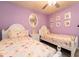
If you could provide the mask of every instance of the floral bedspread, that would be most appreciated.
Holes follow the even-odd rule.
[[[58,45],[70,48],[72,45],[71,41],[72,42],[74,42],[74,38],[76,37],[72,36],[68,35],[70,36],[66,35],[54,34],[44,34],[46,35],[42,36],[42,38],[52,42],[52,43],[56,43]]]
[[[0,42],[0,57],[49,57],[53,56],[56,52],[56,50],[55,49],[48,46],[47,45],[40,42],[36,40],[34,40],[29,37],[22,37],[24,38],[19,38],[9,39],[5,39]]]

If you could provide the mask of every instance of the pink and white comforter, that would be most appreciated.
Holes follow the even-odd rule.
[[[75,36],[70,35],[66,35],[56,34],[46,34],[41,37],[45,40],[51,41],[51,42],[61,46],[67,46],[69,49],[72,45],[72,42],[75,40]]]
[[[9,39],[5,39],[0,42],[0,56],[3,57],[46,57],[53,56],[56,52],[56,50],[55,49],[48,46],[36,40],[34,40],[29,37],[24,37],[22,38]]]

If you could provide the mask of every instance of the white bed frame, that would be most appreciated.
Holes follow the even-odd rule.
[[[56,38],[47,39],[43,37],[42,35],[44,35],[44,31],[45,31],[45,34],[48,33],[49,31],[45,25],[41,27],[41,29],[39,30],[39,33],[41,37],[41,40],[43,40],[48,42],[57,45],[57,46],[61,46],[62,48],[64,48],[68,50],[71,51],[71,57],[73,57],[77,48],[78,48],[78,36],[75,36],[74,40],[71,41],[71,47],[68,47],[68,46],[64,46],[60,43],[60,45],[56,41],[54,42],[52,41],[52,39],[56,39]],[[56,34],[56,35],[59,35],[59,34]],[[47,30],[48,32],[46,32]],[[42,33],[43,33],[43,34]],[[49,35],[49,34],[48,35]],[[62,37],[61,37],[62,38]],[[58,38],[57,38],[58,39]]]
[[[18,25],[22,26],[20,24],[13,24],[6,30],[3,29],[2,32],[2,39],[4,39],[8,38],[7,35],[7,33],[11,27],[13,27],[13,25],[15,26],[15,25],[20,26]],[[62,57],[62,55],[61,51],[60,51],[56,50],[58,51],[51,57]]]
[[[61,47],[70,51],[71,51],[71,57],[74,57],[75,52],[78,46],[78,37],[76,35],[75,41],[72,41],[71,43],[71,47],[63,46],[62,44],[60,45]],[[41,40],[43,40],[50,43],[55,45],[58,46],[60,46],[56,43],[58,42],[53,42],[48,39],[42,38],[41,36]],[[51,40],[52,40],[52,39],[51,38]]]

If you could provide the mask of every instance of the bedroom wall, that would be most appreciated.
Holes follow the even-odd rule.
[[[79,27],[77,27],[79,24],[79,4],[76,4],[72,6],[61,10],[55,13],[50,15],[49,18],[49,23],[50,25],[50,19],[51,17],[53,22],[54,22],[52,26],[49,25],[50,30],[51,32],[59,34],[66,34],[77,35],[79,37]],[[71,23],[70,27],[65,27],[64,24],[64,14],[67,12],[71,12],[71,20],[70,20],[71,22],[70,25]],[[56,23],[55,19],[56,21],[56,16],[60,16],[61,18],[60,23],[61,23],[60,27],[56,27],[55,21]],[[78,39],[78,48],[79,46],[79,38]]]
[[[11,25],[17,23],[21,24],[27,29],[30,31],[32,30],[29,24],[28,18],[29,20],[29,15],[31,15],[33,13],[37,14],[38,20],[38,24],[36,30],[37,28],[37,32],[42,25],[47,25],[46,19],[46,15],[45,14],[41,14],[40,12],[32,10],[27,8],[28,9],[20,7],[12,4],[8,2],[0,2],[0,31],[2,29],[6,29]]]
[[[52,18],[53,24],[52,26],[49,25],[51,31],[51,32],[61,34],[69,34],[78,35],[79,37],[79,27],[76,26],[79,25],[79,4],[76,4],[72,6],[61,10],[55,13],[50,15],[49,18],[49,23],[50,25],[50,18]],[[70,18],[71,23],[69,24],[71,24],[70,27],[65,27],[64,24],[64,14],[67,12],[71,12],[71,20]],[[56,16],[60,16],[61,17],[60,22],[61,23],[60,27],[56,27],[56,26],[55,22],[56,23],[55,19],[56,21]]]

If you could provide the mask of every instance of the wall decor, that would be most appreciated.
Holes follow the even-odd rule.
[[[36,29],[35,29],[38,23],[38,19],[36,13],[35,15],[34,13],[30,15],[29,18],[29,23],[32,28],[32,34],[36,34]]]
[[[60,22],[56,22],[56,27],[60,27],[61,23]]]
[[[70,20],[66,20],[65,22],[64,20],[64,26],[66,27],[70,27]]]
[[[60,18],[60,16],[56,16],[56,21],[62,20]]]
[[[67,12],[66,14],[65,12],[64,19],[68,20],[66,19],[71,19],[71,12]]]
[[[31,27],[35,28],[38,22],[38,17],[37,19],[36,13],[35,15],[34,13],[30,15],[29,18],[29,23]]]

